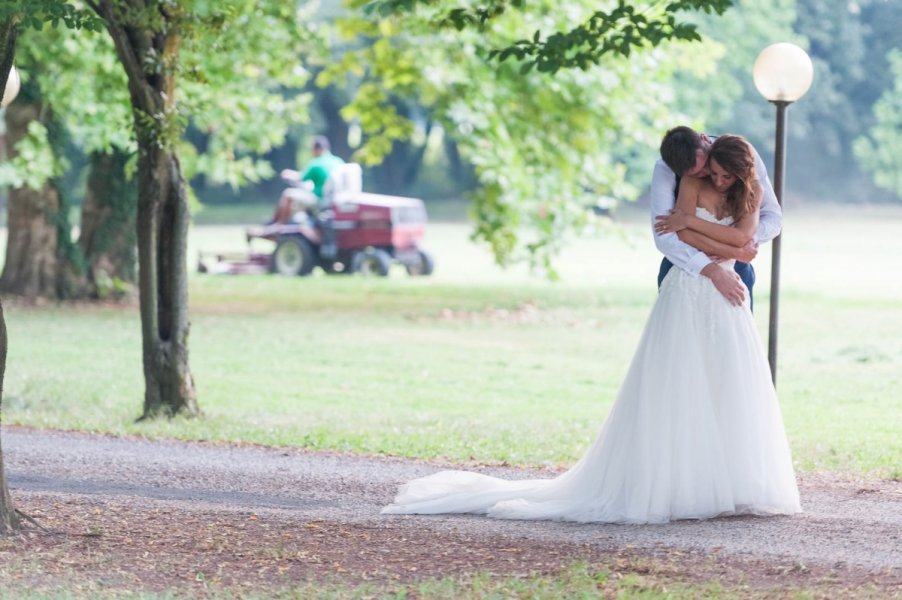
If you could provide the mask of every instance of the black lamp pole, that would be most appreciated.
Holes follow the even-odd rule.
[[[772,263],[770,301],[768,352],[768,359],[774,384],[776,387],[779,298],[781,245],[782,233],[772,240]],[[777,107],[776,120],[774,171],[774,190],[778,203],[782,207],[783,201],[786,143],[786,111],[791,102],[785,101],[771,101]]]

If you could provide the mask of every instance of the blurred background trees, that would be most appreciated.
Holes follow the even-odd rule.
[[[647,19],[675,16],[677,25],[696,25],[702,42],[666,39],[634,46],[626,58],[615,52],[550,73],[524,68],[532,55],[509,52],[501,63],[497,51],[579,29],[596,10],[617,10],[617,2],[538,0],[524,4],[488,1],[461,3],[471,11],[451,11],[448,3],[430,0],[299,0],[295,19],[303,37],[253,17],[221,30],[222,40],[186,46],[180,110],[186,125],[179,153],[201,216],[204,207],[257,204],[262,221],[283,186],[274,173],[306,162],[310,135],[328,134],[337,155],[364,163],[367,191],[423,197],[439,214],[451,206],[468,208],[475,222],[474,236],[488,245],[502,264],[526,258],[545,268],[569,232],[578,231],[616,203],[642,199],[661,134],[681,122],[714,133],[734,132],[747,136],[770,164],[773,139],[773,109],[754,89],[750,69],[758,52],[773,41],[792,41],[807,49],[815,65],[814,87],[791,111],[787,193],[791,202],[902,202],[898,155],[902,66],[902,3],[885,0],[743,0],[731,2],[683,2],[685,10],[667,13],[664,2],[629,2]],[[23,95],[6,113],[8,157],[0,169],[0,181],[8,185],[8,220],[31,225],[11,228],[8,256],[0,287],[7,292],[60,297],[117,295],[134,282],[134,145],[123,77],[106,36],[51,28],[21,35],[18,64],[23,73]],[[32,232],[27,241],[12,232]]]
[[[854,150],[856,143],[876,122],[875,104],[881,96],[893,88],[895,77],[889,63],[889,51],[902,45],[902,4],[883,0],[864,0],[857,2],[845,0],[742,0],[721,18],[702,18],[699,25],[703,35],[725,49],[717,74],[694,84],[722,95],[711,112],[696,115],[704,120],[704,126],[714,132],[737,132],[749,138],[771,165],[774,128],[773,107],[762,100],[752,84],[751,67],[759,51],[773,41],[791,41],[805,48],[811,57],[815,71],[813,85],[803,100],[790,108],[788,192],[796,201],[831,202],[884,202],[901,200],[878,185],[874,172],[865,166],[870,160]]]

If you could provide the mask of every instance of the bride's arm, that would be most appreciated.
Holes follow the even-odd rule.
[[[753,238],[756,229],[749,229],[748,224],[750,220],[748,214],[739,222],[732,225],[724,225],[712,222],[699,218],[694,215],[684,215],[684,221],[686,228],[702,234],[715,241],[739,247],[745,244]],[[755,227],[757,227],[757,205],[754,214]]]
[[[682,210],[667,218],[659,221],[663,230],[680,232],[687,228],[704,235],[713,240],[739,248],[744,246],[753,239],[757,229],[761,194],[761,185],[756,185],[755,197],[753,209],[738,222],[728,226],[715,223],[696,217],[693,210],[690,212]]]
[[[734,245],[716,240],[702,233],[689,229],[680,229],[677,233],[678,238],[682,241],[712,257],[717,257],[727,259],[733,258],[747,262],[752,260],[757,253],[756,245],[747,243],[743,245]],[[681,183],[678,198],[673,212],[681,217],[694,214],[702,181],[696,178],[684,177]],[[675,219],[672,215],[668,217],[659,217],[659,222],[663,220],[670,221]]]
[[[731,244],[718,241],[706,235],[687,228],[677,232],[679,239],[708,254],[726,258],[733,258],[730,255],[738,251],[738,247]]]
[[[718,241],[702,233],[687,228],[677,231],[677,238],[710,256],[715,256],[723,258],[737,258],[741,247]],[[684,177],[681,183],[679,195],[673,212],[679,214],[681,219],[686,216],[694,215],[698,196],[702,183],[698,178]]]
[[[745,262],[751,262],[757,254],[757,244],[753,241],[741,247],[734,246],[730,244],[719,242],[698,232],[688,229],[683,229],[677,233],[678,238],[682,241],[696,248],[711,257],[717,257],[723,259],[735,259]]]

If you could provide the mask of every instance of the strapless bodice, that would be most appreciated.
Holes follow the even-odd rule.
[[[714,223],[727,226],[732,225],[734,221],[732,216],[728,214],[724,218],[719,219],[709,210],[701,206],[697,206],[696,208],[695,215],[699,218]],[[735,263],[735,259],[731,259],[718,263],[721,267],[728,270],[733,270]]]
[[[729,214],[719,220],[711,211],[706,208],[701,206],[696,206],[696,217],[715,223],[728,226],[733,224],[733,218]]]

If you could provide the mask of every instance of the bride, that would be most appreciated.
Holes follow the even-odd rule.
[[[504,480],[472,472],[444,471],[405,483],[383,514],[477,513],[504,519],[544,519],[582,522],[661,523],[678,519],[701,519],[734,514],[790,514],[800,512],[798,491],[779,406],[767,362],[748,303],[735,306],[723,297],[708,277],[693,277],[681,269],[672,269],[666,277],[620,391],[593,445],[573,467],[554,479]],[[683,177],[674,214],[660,221],[659,231],[690,229],[731,245],[741,246],[756,232],[761,191],[750,146],[739,135],[718,137],[708,153],[712,180]],[[732,260],[721,263],[721,268],[732,269]]]

